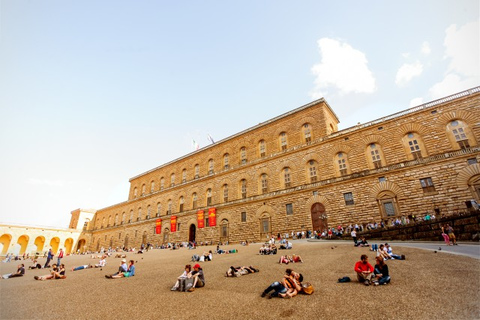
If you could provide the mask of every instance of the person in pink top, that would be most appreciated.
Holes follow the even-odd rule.
[[[361,255],[361,260],[356,263],[354,269],[357,274],[357,278],[359,282],[363,282],[366,286],[370,285],[372,279],[374,275],[374,273],[373,275],[374,270],[373,266],[368,262],[368,256],[364,254],[365,255]]]

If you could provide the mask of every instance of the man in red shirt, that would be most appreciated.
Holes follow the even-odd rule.
[[[355,264],[355,268],[354,269],[357,274],[357,278],[359,282],[363,282],[366,286],[370,285],[371,280],[373,277],[373,273],[374,269],[372,265],[368,263],[368,256],[364,254],[365,255],[361,255],[361,261],[359,261]]]

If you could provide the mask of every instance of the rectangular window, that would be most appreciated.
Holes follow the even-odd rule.
[[[204,225],[207,227],[209,227],[209,218],[207,217],[206,216]]]
[[[472,158],[467,160],[468,165],[472,165],[478,163],[477,159],[476,158]]]
[[[435,188],[432,180],[429,176],[429,178],[420,179],[420,183],[423,189],[424,193],[435,192]]]
[[[246,222],[247,220],[247,213],[245,212],[241,212],[241,222]]]
[[[182,212],[183,212],[184,206],[183,202],[181,205],[180,203],[180,206],[179,211]]]
[[[354,205],[354,202],[353,193],[349,192],[350,193],[344,193],[345,206],[346,205]]]
[[[378,178],[379,182],[383,182],[387,181],[386,177],[380,177]]]
[[[177,223],[177,231],[180,231],[181,223]]]
[[[290,204],[286,204],[286,214],[289,215],[293,215],[293,204],[289,203]]]
[[[212,201],[211,197],[208,197],[207,200],[207,206],[210,206],[212,202]]]

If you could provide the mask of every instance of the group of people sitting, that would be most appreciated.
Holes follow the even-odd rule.
[[[186,265],[183,273],[178,277],[176,282],[172,288],[171,287],[171,291],[182,291],[193,292],[196,288],[205,287],[205,279],[204,275],[203,270],[198,263],[193,266],[193,271],[190,264]]]
[[[294,254],[292,256],[284,255],[283,255],[280,257],[279,262],[280,264],[284,263],[287,264],[292,263],[296,263],[303,262],[302,258],[298,255]]]
[[[384,260],[394,259],[401,260],[405,260],[405,255],[401,255],[393,254],[392,247],[387,243],[384,244],[380,244],[380,246],[376,245],[378,244],[373,244],[371,248],[371,251],[376,251],[377,255],[377,256],[381,256]]]
[[[357,274],[358,281],[363,283],[367,286],[373,283],[375,285],[384,285],[390,283],[391,277],[390,279],[388,267],[384,259],[380,256],[376,256],[376,263],[374,268],[368,261],[368,256],[364,254],[365,255],[361,255],[360,260],[355,265],[354,269]]]
[[[284,249],[292,249],[292,243],[287,240],[286,241],[282,241],[280,244],[279,249],[283,250]]]
[[[192,257],[191,261],[194,262],[212,261],[213,257],[212,249],[207,252],[203,252],[203,254],[201,255],[194,254]]]
[[[261,297],[265,297],[269,298],[278,297],[288,299],[293,297],[302,291],[302,287],[303,275],[294,271],[291,269],[286,269],[285,275],[281,281],[277,281],[273,283],[262,292]],[[270,294],[268,293],[274,291]]]
[[[106,278],[110,279],[114,279],[126,277],[131,277],[135,275],[135,269],[134,260],[130,260],[128,265],[127,267],[126,260],[127,259],[122,259],[120,265],[118,269],[118,272],[110,275],[105,275]]]
[[[65,266],[64,264],[60,264],[58,267],[56,264],[53,264],[51,269],[50,274],[41,276],[34,276],[34,279],[37,280],[42,280],[61,279],[65,279],[66,277],[65,272],[66,274]]]
[[[266,244],[262,245],[262,246],[259,250],[259,254],[262,255],[266,255],[277,254],[277,248],[275,244],[273,243],[269,243],[271,244]]]

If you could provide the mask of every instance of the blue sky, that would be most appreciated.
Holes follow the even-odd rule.
[[[219,140],[324,96],[339,118],[341,129],[382,117],[437,98],[480,85],[480,60],[479,1],[297,1],[48,1],[0,0],[0,175],[0,223],[10,223],[67,227],[71,211],[77,208],[101,208],[127,200],[129,178],[191,152],[193,138],[202,147],[208,145],[207,134]]]

